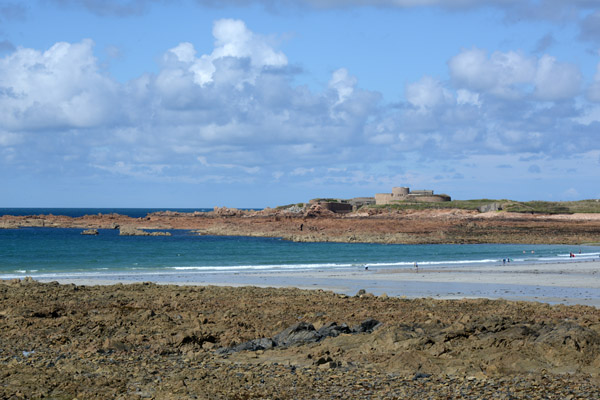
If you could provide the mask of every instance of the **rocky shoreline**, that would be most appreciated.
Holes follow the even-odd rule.
[[[157,398],[271,399],[408,398],[588,399],[600,398],[600,309],[583,306],[567,306],[497,300],[410,300],[365,294],[350,297],[329,292],[293,289],[162,286],[149,283],[106,286],[43,284],[28,279],[0,283],[0,398]],[[279,345],[261,348],[246,345],[267,338]]]
[[[136,218],[115,214],[88,215],[76,218],[53,215],[19,216],[3,215],[0,219],[0,228],[39,227],[53,227],[91,229],[120,229],[125,232],[144,234],[143,230],[188,229],[203,235],[215,235],[281,237],[287,240],[303,242],[345,242],[417,244],[422,243],[515,243],[538,244],[580,244],[600,242],[600,214],[540,215],[491,211],[484,213],[454,209],[446,210],[402,210],[371,209],[341,215],[315,206],[309,209],[291,208],[287,210],[266,209],[261,211],[248,211],[216,207],[212,212],[179,213],[175,212],[158,212],[150,214],[143,218]]]

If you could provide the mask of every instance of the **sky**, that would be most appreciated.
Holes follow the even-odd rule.
[[[594,0],[37,0],[0,0],[0,207],[272,207],[322,197],[347,198],[390,192],[394,185],[449,194],[453,199],[574,200],[600,198],[600,1]]]

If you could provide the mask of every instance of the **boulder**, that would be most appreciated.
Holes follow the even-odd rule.
[[[325,325],[318,330],[318,334],[323,337],[336,337],[342,334],[347,334],[352,333],[351,329],[346,324],[338,325],[334,322],[330,322]]]
[[[217,350],[217,354],[225,355],[245,350],[250,351],[264,350],[276,347],[287,347],[299,344],[316,343],[328,337],[336,337],[343,334],[371,333],[383,324],[375,319],[368,319],[351,329],[346,324],[338,325],[334,322],[327,323],[318,330],[310,323],[303,322],[299,322],[287,328],[271,338],[266,338],[256,339],[231,347],[224,347]]]
[[[298,343],[318,342],[322,338],[311,323],[300,322],[289,327],[273,337],[273,341],[279,346],[289,346]]]
[[[371,318],[366,320],[362,322],[358,325],[352,328],[352,332],[355,333],[371,333],[382,325],[382,323],[376,320]]]

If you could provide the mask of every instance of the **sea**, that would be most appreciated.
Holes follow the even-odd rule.
[[[277,238],[218,236],[203,236],[187,230],[169,230],[172,236],[119,236],[118,230],[100,229],[97,236],[81,235],[82,229],[64,228],[21,228],[17,229],[0,229],[0,279],[23,278],[27,276],[40,279],[124,279],[137,281],[188,282],[199,281],[206,282],[218,275],[220,282],[235,282],[240,274],[295,271],[344,271],[398,269],[413,269],[416,263],[421,270],[451,268],[462,266],[488,268],[492,265],[550,263],[593,260],[600,257],[600,246],[499,244],[423,244],[419,245],[340,243],[296,243]],[[86,215],[116,213],[140,218],[154,211],[206,212],[211,209],[140,209],[114,208],[108,209],[0,208],[0,215],[65,215],[74,217]]]

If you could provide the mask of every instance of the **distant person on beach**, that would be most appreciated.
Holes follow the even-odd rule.
[[[418,264],[419,263],[415,262],[414,263],[415,272],[418,272]]]

